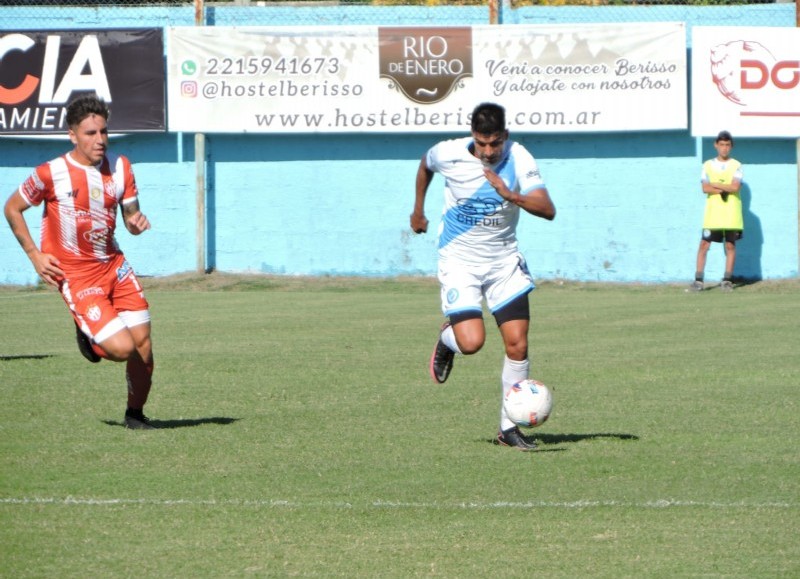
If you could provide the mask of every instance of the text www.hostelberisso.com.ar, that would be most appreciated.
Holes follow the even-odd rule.
[[[365,112],[356,112],[334,106],[323,112],[253,112],[253,121],[258,128],[332,128],[336,129],[359,128],[394,128],[430,126],[455,127],[469,127],[471,111],[459,107],[451,111],[430,111],[421,106],[413,105],[391,110],[382,109]],[[290,79],[282,79],[273,83],[261,82],[256,84],[238,83],[230,79],[203,81],[200,93],[207,100],[226,100],[272,98],[345,99],[362,98],[364,87],[359,84],[336,83],[326,80],[315,84],[298,83]],[[549,126],[592,125],[597,123],[601,113],[592,109],[568,113],[561,111],[530,111],[510,113],[508,121],[511,126]],[[319,99],[315,106],[319,108]]]

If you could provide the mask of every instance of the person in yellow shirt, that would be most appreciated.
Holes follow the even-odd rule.
[[[702,291],[704,287],[704,272],[708,253],[711,243],[724,243],[726,259],[724,277],[719,287],[722,291],[729,292],[733,290],[733,273],[736,256],[736,242],[743,237],[743,215],[740,191],[743,176],[741,163],[730,156],[733,145],[733,139],[729,131],[721,131],[713,144],[717,152],[717,157],[704,162],[701,177],[702,190],[706,197],[702,236],[697,254],[695,280],[690,287],[690,291]]]

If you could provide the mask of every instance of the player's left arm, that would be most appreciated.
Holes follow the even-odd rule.
[[[504,181],[499,175],[489,168],[485,166],[484,173],[487,179],[492,186],[502,198],[518,206],[533,215],[549,220],[554,220],[556,213],[556,209],[549,195],[547,188],[543,186],[535,188],[525,194],[512,191],[508,188]]]
[[[127,203],[123,203],[122,208],[122,214],[124,223],[127,230],[134,235],[138,235],[147,230],[151,227],[150,223],[146,216],[140,211],[138,200],[135,199]]]
[[[718,194],[725,195],[731,193],[738,193],[741,187],[741,180],[734,178],[731,183],[711,182],[703,182],[702,184],[703,192],[707,194]]]
[[[550,197],[546,187],[542,187],[533,190],[523,195],[516,194],[518,198],[515,202],[512,198],[511,202],[519,206],[530,214],[552,221],[556,215],[556,208]]]
[[[739,193],[741,186],[741,179],[734,178],[730,184],[715,184],[722,192],[727,193]]]

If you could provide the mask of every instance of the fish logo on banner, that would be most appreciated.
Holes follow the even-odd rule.
[[[721,94],[727,99],[735,104],[745,106],[755,104],[775,103],[788,95],[800,85],[800,65],[797,60],[779,60],[760,42],[737,40],[716,46],[711,49],[710,56],[712,79]]]
[[[420,104],[431,104],[443,101],[455,88],[463,88],[463,79],[473,76],[472,41],[472,27],[380,27],[379,32],[379,45],[380,77],[390,79],[391,83],[389,87],[400,91],[409,99]]]

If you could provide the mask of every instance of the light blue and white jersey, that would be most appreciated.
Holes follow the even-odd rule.
[[[443,216],[439,231],[439,257],[444,259],[453,258],[472,263],[489,263],[517,252],[516,228],[519,218],[520,207],[504,200],[495,190],[485,177],[481,160],[474,156],[470,149],[473,142],[472,136],[438,142],[426,153],[426,165],[432,171],[440,173],[445,179],[444,205]],[[535,159],[522,145],[512,141],[507,141],[502,159],[491,168],[502,178],[510,190],[524,195],[536,189],[545,187]]]

